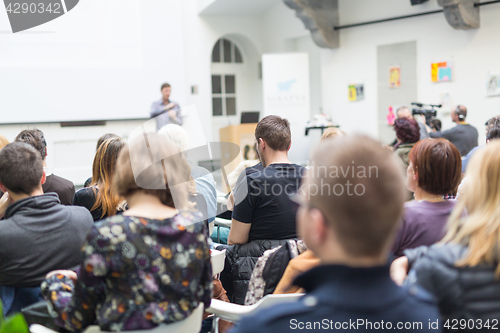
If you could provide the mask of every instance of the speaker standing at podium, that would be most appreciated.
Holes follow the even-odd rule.
[[[168,124],[173,124],[182,125],[182,121],[181,112],[179,105],[175,102],[170,100],[171,87],[168,83],[164,83],[161,87],[162,99],[153,103],[151,107],[150,115],[153,119],[156,116],[157,130]]]

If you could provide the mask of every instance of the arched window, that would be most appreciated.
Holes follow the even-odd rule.
[[[241,71],[240,64],[244,64],[242,54],[238,47],[228,39],[222,38],[217,41],[212,52],[212,88],[213,116],[237,116],[237,103],[236,74]]]
[[[243,63],[242,55],[238,47],[233,43],[226,39],[222,38],[218,40],[213,49],[212,56],[212,63]]]

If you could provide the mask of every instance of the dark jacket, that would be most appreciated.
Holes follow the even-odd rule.
[[[46,177],[46,182],[42,186],[44,193],[52,192],[57,193],[61,204],[66,205],[71,205],[75,194],[75,187],[73,183],[68,180],[53,174]]]
[[[230,302],[243,305],[248,288],[249,283],[253,270],[258,259],[262,256],[265,251],[285,244],[288,240],[256,240],[249,243],[241,245],[219,245],[216,250],[221,250],[226,249],[226,256],[224,269],[221,273],[220,279],[227,294]]]
[[[465,246],[454,244],[445,245],[434,245],[430,247],[424,246],[403,252],[408,257],[411,270],[406,283],[410,285],[417,284],[425,288],[435,296],[444,322],[448,319],[482,319],[483,323],[488,319],[500,319],[500,281],[494,277],[495,266],[489,265],[482,265],[474,267],[457,267],[456,262],[465,256],[468,250]],[[477,326],[473,331],[481,331]]]
[[[476,128],[468,124],[458,124],[458,125],[446,131],[440,132],[433,132],[429,133],[431,138],[444,138],[448,140],[456,146],[462,156],[466,156],[473,148],[478,146],[478,132]]]
[[[0,221],[1,230],[0,235],[0,285],[18,287],[37,287],[44,279],[46,274],[52,270],[73,268],[81,263],[80,249],[93,224],[92,216],[84,207],[62,206],[55,192],[42,195],[31,197],[14,202],[6,209],[5,220]]]
[[[365,268],[354,268],[336,265],[316,267],[301,275],[293,283],[306,289],[307,293],[297,302],[284,304],[260,311],[253,316],[243,319],[233,333],[253,332],[268,333],[303,331],[312,332],[340,331],[373,332],[440,332],[440,329],[429,329],[429,322],[435,323],[439,318],[439,313],[432,296],[425,291],[417,288],[405,289],[398,287],[391,279],[389,275],[389,266]],[[411,326],[404,329],[397,329],[400,324]],[[383,320],[384,326],[380,326]]]

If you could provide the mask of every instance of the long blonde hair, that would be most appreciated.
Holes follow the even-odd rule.
[[[98,149],[94,158],[93,166],[92,185],[100,187],[98,192],[93,186],[92,189],[96,197],[96,201],[91,209],[93,211],[100,208],[102,211],[101,217],[115,215],[119,204],[125,199],[115,193],[111,185],[116,163],[120,151],[126,143],[118,137],[116,138],[109,138],[102,143]]]
[[[500,140],[495,140],[474,154],[468,166],[465,180],[463,185],[465,189],[450,217],[447,227],[448,231],[441,243],[451,242],[468,246],[468,254],[456,263],[458,267],[475,266],[482,264],[496,265],[495,276],[500,279],[500,153]],[[462,218],[462,213],[466,211],[468,216]]]

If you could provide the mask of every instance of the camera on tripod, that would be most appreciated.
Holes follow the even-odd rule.
[[[426,124],[430,126],[432,119],[437,116],[437,109],[442,107],[442,104],[435,105],[433,104],[428,104],[418,103],[414,102],[416,103],[411,103],[412,106],[416,106],[412,109],[412,115],[422,115],[424,116],[426,120]]]

